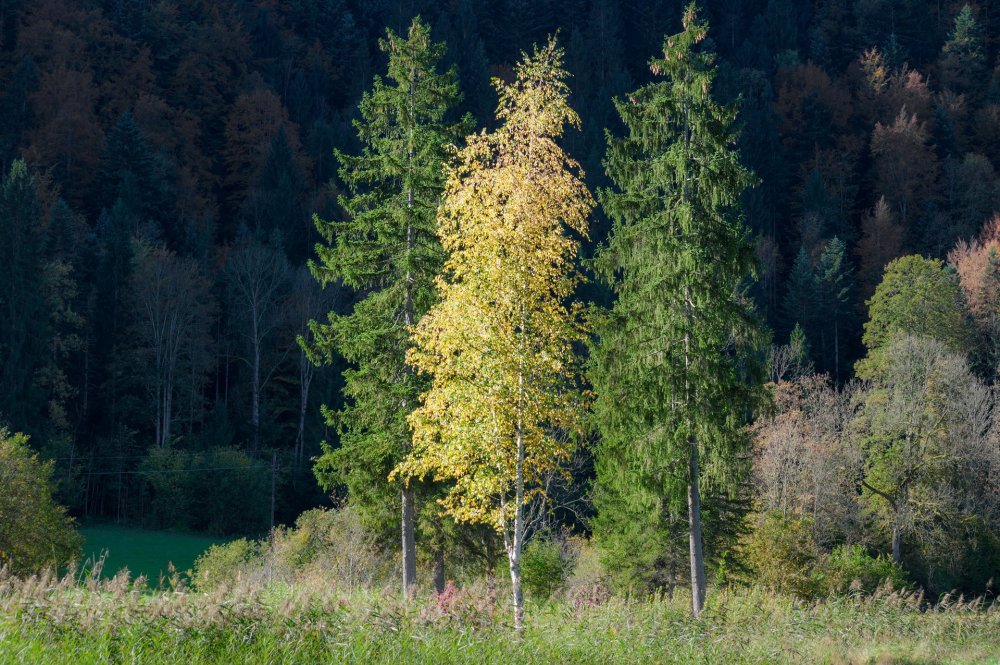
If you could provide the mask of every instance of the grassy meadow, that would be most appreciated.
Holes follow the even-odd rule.
[[[0,582],[0,663],[60,664],[65,663],[400,663],[683,663],[720,664],[807,663],[897,665],[1000,663],[1000,608],[949,597],[930,608],[921,596],[910,592],[887,592],[806,602],[749,589],[713,592],[701,621],[690,618],[687,597],[628,599],[590,594],[563,595],[549,602],[529,604],[527,627],[516,637],[508,619],[508,599],[475,586],[460,590],[451,587],[443,596],[428,595],[405,607],[392,590],[342,589],[321,578],[303,578],[291,583],[251,583],[203,592],[150,589],[121,575],[112,579],[36,577],[23,581],[8,576]]]

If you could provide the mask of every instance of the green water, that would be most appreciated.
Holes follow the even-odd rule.
[[[210,546],[226,540],[203,535],[112,526],[90,526],[79,529],[85,539],[84,548],[84,562],[96,560],[104,550],[108,551],[101,576],[111,577],[122,568],[127,567],[133,578],[144,574],[154,586],[162,575],[169,576],[168,567],[172,563],[177,571],[186,571],[192,567],[196,558]]]

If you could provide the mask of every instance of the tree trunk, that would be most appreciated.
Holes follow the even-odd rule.
[[[295,460],[297,464],[301,464],[304,456],[304,437],[306,417],[308,406],[309,392],[311,383],[312,373],[309,361],[304,352],[300,352],[300,399],[299,418],[297,434]]]
[[[673,601],[676,585],[676,554],[672,548],[671,550],[668,574],[668,600]]]
[[[444,547],[436,549],[434,561],[433,570],[433,576],[436,593],[440,595],[445,591],[446,580],[445,575],[445,556]]]
[[[900,564],[901,562],[901,537],[902,539],[901,528],[898,516],[894,520],[892,531],[892,558],[895,563]]]
[[[695,617],[699,617],[704,607],[706,588],[706,579],[704,563],[702,533],[700,493],[698,483],[699,479],[698,456],[697,444],[692,439],[690,446],[688,497],[690,562],[691,572],[692,610]]]
[[[171,433],[172,417],[172,387],[168,384],[165,389],[164,397],[163,414],[162,437],[161,447],[165,448],[169,446]]]
[[[414,505],[415,501],[414,490],[405,486],[401,493],[402,506],[401,515],[401,529],[403,572],[403,584],[404,598],[409,601],[416,595],[416,558],[414,529],[415,519],[415,510]]]
[[[253,446],[254,453],[259,451],[260,411],[260,363],[261,350],[259,344],[255,344],[253,364],[252,395],[252,411],[251,418],[252,424]]]
[[[524,476],[525,445],[523,435],[519,426],[517,434],[515,509],[514,527],[511,541],[507,546],[514,607],[514,624],[517,631],[522,630],[524,615],[524,603],[520,565],[525,527],[523,522]],[[519,379],[523,385],[523,376]]]
[[[520,561],[520,552],[512,552],[509,558],[509,567],[512,584],[512,592],[514,607],[514,626],[516,631],[520,631],[523,627],[524,613],[524,604],[521,580]]]
[[[835,381],[836,385],[840,385],[839,378],[839,371],[840,367],[839,364],[840,360],[839,335],[839,318],[835,312],[834,321],[834,347],[835,352],[834,369]]]
[[[272,452],[272,464],[271,468],[272,476],[271,480],[270,515],[270,530],[273,531],[275,526],[276,493],[276,475],[277,471],[276,450]]]

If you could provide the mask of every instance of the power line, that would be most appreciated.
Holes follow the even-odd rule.
[[[240,470],[271,470],[270,466],[236,466],[232,467],[208,467],[177,469],[132,470],[110,471],[82,471],[78,475],[88,476],[107,475],[154,475],[160,473],[183,473],[213,471]]]

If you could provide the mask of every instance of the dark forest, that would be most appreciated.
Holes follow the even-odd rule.
[[[351,484],[324,465],[344,429],[323,414],[344,408],[344,372],[354,365],[340,353],[309,354],[318,329],[308,323],[347,313],[371,291],[335,281],[322,288],[313,275],[325,220],[344,220],[351,189],[337,155],[361,155],[359,101],[390,63],[379,43],[388,30],[403,36],[419,15],[443,47],[441,68],[456,67],[459,96],[445,119],[463,135],[497,128],[495,79],[510,82],[523,52],[555,35],[565,54],[570,106],[580,115],[580,129],[569,128],[560,144],[581,166],[590,192],[615,186],[605,168],[610,139],[627,131],[614,103],[654,80],[649,60],[664,52],[664,36],[680,32],[683,2],[606,0],[448,0],[441,2],[317,0],[7,0],[0,3],[0,396],[0,423],[30,436],[30,446],[52,465],[57,498],[75,518],[230,535],[260,535],[313,507],[341,505]],[[716,56],[712,98],[735,109],[735,150],[753,182],[738,198],[758,269],[746,292],[771,333],[758,350],[775,385],[778,412],[792,404],[815,417],[832,409],[809,402],[813,395],[842,405],[855,379],[874,380],[884,360],[863,357],[882,340],[874,307],[885,267],[896,259],[897,294],[911,284],[961,279],[962,319],[951,322],[947,304],[896,322],[961,351],[976,381],[994,382],[1000,362],[1000,280],[1000,3],[907,0],[720,0],[701,3],[702,17],[712,27],[698,49]],[[593,267],[613,228],[605,206],[596,206],[577,259],[584,276],[574,300],[608,306],[615,296]],[[908,550],[912,568],[929,586],[979,588],[994,567],[939,580],[930,556],[885,531],[885,548]],[[746,509],[733,499],[708,496],[708,540],[738,537],[710,521]],[[589,533],[594,508],[553,513],[557,527]],[[573,458],[572,474],[583,488],[598,474],[589,454]],[[643,583],[659,584],[673,562],[647,564]],[[759,482],[772,489],[766,453],[758,461]],[[782,423],[779,415],[757,438],[765,442]],[[932,301],[936,293],[917,291],[914,299]],[[769,506],[787,511],[784,493]],[[845,540],[838,531],[822,547]]]

